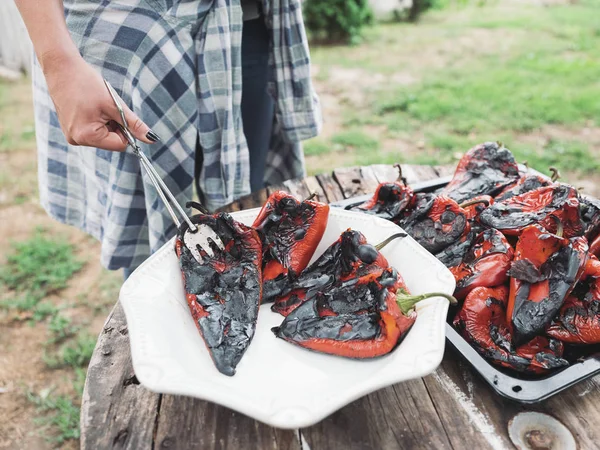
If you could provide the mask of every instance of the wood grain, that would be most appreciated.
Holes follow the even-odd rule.
[[[399,384],[380,390],[358,400],[335,413],[315,426],[301,430],[311,449],[451,449],[452,447],[430,397],[422,380],[418,379]]]
[[[328,203],[330,203],[342,200],[345,198],[342,193],[340,186],[331,174],[320,174],[315,176],[320,185],[326,197]]]
[[[192,398],[168,395],[164,395],[161,404],[155,440],[155,449],[249,449],[265,450],[270,449],[301,450],[300,442],[296,431],[274,429],[236,412],[212,403]]]
[[[139,384],[132,367],[128,333],[124,313],[121,306],[118,302],[101,332],[89,366],[83,396],[80,419],[81,433],[81,448],[90,450],[107,449],[132,449],[151,448],[156,415],[159,404],[159,395],[148,391]]]

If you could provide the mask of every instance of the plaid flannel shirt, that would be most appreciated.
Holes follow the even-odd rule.
[[[249,192],[249,156],[241,120],[241,57],[242,11],[238,0],[64,0],[66,21],[72,37],[86,61],[98,69],[135,113],[164,139],[161,143],[140,146],[182,205],[193,197],[194,164],[197,142],[203,150],[203,167],[200,177],[200,185],[208,209],[216,209]],[[39,65],[35,61],[33,77],[39,180],[41,204],[51,217],[84,230],[101,241],[101,263],[108,268],[135,267],[166,242],[176,231],[172,220],[134,155],[68,145],[62,132]],[[304,175],[304,162],[300,142],[318,134],[321,124],[319,103],[311,85],[309,53],[299,0],[261,0],[264,18],[272,36],[270,60],[272,76],[268,88],[276,103],[273,132],[265,177],[267,185]]]

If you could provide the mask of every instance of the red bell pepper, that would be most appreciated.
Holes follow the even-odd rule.
[[[518,181],[508,186],[499,194],[495,198],[495,202],[501,202],[528,192],[535,190],[539,188],[554,185],[553,181],[544,177],[529,174],[521,177]]]
[[[541,225],[550,231],[555,231],[557,228],[555,219],[559,219],[563,226],[565,237],[581,236],[583,232],[583,225],[580,216],[578,194],[574,188],[561,184],[544,187],[510,198],[502,202],[498,202],[482,211],[479,217],[480,222],[487,227],[498,229],[507,235],[519,235],[525,227],[535,224]]]
[[[353,208],[358,211],[373,215],[395,222],[401,220],[404,211],[412,205],[414,200],[414,193],[412,189],[402,182],[401,173],[399,179],[394,182],[383,183],[379,184],[373,197],[366,202]]]
[[[581,195],[579,198],[580,204],[580,214],[584,229],[584,236],[591,242],[598,236],[600,235],[600,200]]]
[[[598,235],[592,242],[590,245],[590,254],[592,254],[597,257],[600,257],[600,235]]]
[[[465,210],[459,206],[457,202],[448,197],[442,195],[431,198],[424,197],[423,200],[401,224],[405,231],[427,250],[433,254],[439,253],[447,247],[456,242],[469,233],[470,225],[467,219],[467,214]]]
[[[514,260],[508,273],[510,277],[510,295],[506,314],[507,322],[511,325],[515,342],[522,343],[543,332],[550,323],[581,276],[588,256],[587,240],[582,237],[564,238],[559,226],[558,234],[552,234],[537,224],[524,229],[516,246]]]
[[[390,268],[380,272],[350,280],[328,291],[323,292],[303,304],[288,315],[280,326],[272,329],[276,336],[296,345],[318,352],[352,358],[372,358],[382,356],[392,351],[406,335],[416,320],[416,312],[412,309],[416,303],[427,298],[444,294],[431,294],[416,296],[409,295],[405,287],[398,289],[397,272]]]
[[[470,149],[460,160],[452,180],[442,191],[442,195],[446,195],[459,203],[469,200],[481,195],[487,195],[494,196],[507,186],[519,179],[519,173],[518,166],[511,152],[498,143],[488,142]]]
[[[563,345],[558,341],[541,337],[536,337],[524,345],[515,348],[512,342],[511,333],[506,321],[505,313],[509,290],[504,286],[493,288],[479,287],[472,290],[466,298],[461,309],[454,320],[453,325],[474,348],[485,358],[494,364],[521,372],[540,374],[552,369],[567,366],[568,362],[562,358]]]
[[[476,219],[483,210],[494,203],[494,199],[488,195],[483,195],[474,198],[466,202],[460,204],[459,206],[465,210],[466,216],[468,221],[472,222]]]
[[[396,238],[405,237],[405,233],[399,233],[394,235],[375,246],[368,243],[364,235],[358,231],[350,229],[341,234],[340,238],[329,247],[325,251],[317,260],[301,273],[297,280],[291,282],[288,290],[284,291],[282,295],[277,298],[272,306],[272,310],[286,316],[304,302],[313,298],[319,293],[339,283],[352,278],[358,278],[375,272],[379,272],[390,267],[387,259],[379,252],[383,247]],[[403,283],[399,274],[399,282]]]
[[[314,201],[309,199],[301,202],[286,192],[278,191],[270,196],[255,220],[253,226],[258,231],[263,241],[263,268],[264,302],[272,301],[288,283],[290,278],[293,279],[305,269],[313,255],[323,235],[327,225],[329,213],[329,205]]]
[[[546,331],[547,335],[567,343],[576,344],[600,344],[600,261],[592,255],[587,263],[582,279],[575,288],[572,295],[565,301],[558,314]]]
[[[189,226],[185,222],[181,225],[176,241],[176,253],[179,259],[188,306],[216,367],[222,373],[229,376],[234,375],[236,367],[250,344],[254,334],[262,295],[262,243],[256,231],[236,221],[226,213],[220,213],[213,216],[207,215],[197,215],[190,218],[194,224],[205,224],[214,230],[221,239],[225,247],[224,251],[214,248],[214,256],[209,256],[204,250],[200,252],[202,259],[199,263],[184,243],[183,237]]]
[[[507,274],[515,252],[503,234],[494,229],[488,229],[478,235],[474,243],[463,259],[461,264],[450,269],[456,280],[455,297],[460,300],[464,298],[470,291],[477,287],[494,287],[504,284],[508,278]]]

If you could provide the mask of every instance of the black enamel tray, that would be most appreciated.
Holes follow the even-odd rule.
[[[541,377],[531,377],[521,376],[515,372],[501,370],[487,362],[450,324],[446,323],[446,338],[450,343],[473,367],[484,380],[500,395],[515,401],[527,404],[540,402],[582,381],[600,373],[600,349],[596,348],[587,351],[585,357],[577,358],[566,368]],[[415,192],[434,192],[444,187],[453,177],[445,177],[410,185]],[[333,203],[330,206],[349,209],[369,199],[373,195],[365,195]],[[456,308],[451,308],[448,321],[456,314]],[[566,352],[578,352],[576,347],[566,348]]]

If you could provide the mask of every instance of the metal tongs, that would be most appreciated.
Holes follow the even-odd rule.
[[[181,224],[173,208],[174,207],[183,218],[188,227],[183,236],[183,242],[198,262],[202,262],[201,250],[203,250],[209,257],[213,257],[214,253],[212,244],[222,251],[225,247],[221,239],[217,234],[210,226],[203,224],[197,225],[193,223],[154,168],[150,161],[138,146],[135,138],[129,129],[123,108],[118,95],[108,81],[104,80],[106,86],[121,116],[122,124],[117,123],[133,152],[139,159],[142,166],[155,188],[177,227],[179,228]]]

